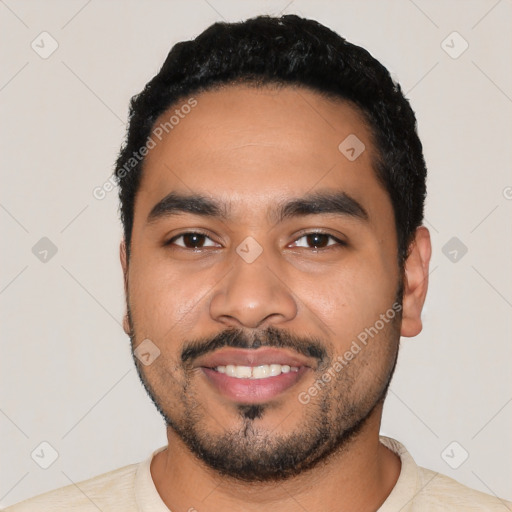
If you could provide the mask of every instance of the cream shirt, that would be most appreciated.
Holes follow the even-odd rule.
[[[150,464],[154,455],[167,447],[162,447],[154,451],[144,462],[126,466],[81,482],[60,488],[29,499],[7,508],[4,512],[99,512],[170,512],[160,497],[151,477]],[[469,488],[443,475],[418,466],[403,445],[393,439],[381,436],[380,441],[400,457],[402,465],[398,481],[389,496],[377,512],[486,511],[506,512],[512,510],[512,503]]]

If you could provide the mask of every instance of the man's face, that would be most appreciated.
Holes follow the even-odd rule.
[[[330,101],[311,91],[286,87],[280,90],[239,86],[196,95],[197,104],[147,155],[141,185],[136,198],[130,262],[124,261],[129,315],[125,325],[135,349],[144,339],[145,354],[157,347],[161,354],[148,365],[135,360],[142,381],[170,428],[170,435],[194,452],[208,466],[239,479],[262,480],[284,478],[313,466],[357,433],[379,408],[396,362],[400,328],[400,271],[397,264],[397,239],[391,202],[372,169],[373,148],[368,130],[357,111],[347,104]],[[184,206],[189,196],[202,196],[220,206],[217,210],[201,201]],[[284,207],[291,201],[305,201],[306,206]],[[173,192],[172,200],[154,207]],[[157,122],[170,118],[170,111]]]

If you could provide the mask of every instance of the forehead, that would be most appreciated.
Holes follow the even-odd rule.
[[[196,103],[193,108],[182,108],[191,98],[186,98],[176,104],[158,119],[154,127],[163,126],[173,116],[173,121],[164,132],[146,157],[141,185],[136,200],[136,215],[147,215],[153,205],[172,191],[210,195],[229,204],[231,213],[245,217],[262,213],[269,203],[282,201],[289,197],[303,196],[318,189],[335,189],[343,191],[372,208],[390,207],[389,201],[373,170],[374,151],[369,130],[358,110],[346,102],[329,100],[319,94],[303,88],[286,87],[280,88],[263,87],[258,88],[242,85],[201,93],[193,97]]]

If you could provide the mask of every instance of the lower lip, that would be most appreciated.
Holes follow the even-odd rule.
[[[277,376],[260,379],[237,378],[228,376],[226,374],[218,372],[210,368],[203,367],[201,368],[208,379],[220,393],[234,401],[241,403],[249,403],[253,404],[265,402],[276,397],[296,384],[308,369],[307,367],[300,367],[298,371],[291,371],[287,373],[283,373]]]

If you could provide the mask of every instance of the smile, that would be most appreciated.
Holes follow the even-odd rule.
[[[217,351],[203,355],[196,360],[195,367],[200,369],[205,378],[205,382],[210,389],[221,396],[237,403],[252,404],[267,402],[277,398],[293,388],[311,372],[316,364],[316,360],[304,356],[293,350],[267,347],[261,347],[257,349],[245,349],[226,347]]]

